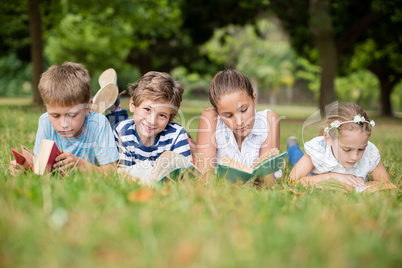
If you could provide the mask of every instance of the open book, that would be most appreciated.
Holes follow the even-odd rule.
[[[42,175],[50,172],[54,169],[52,168],[55,163],[56,157],[62,153],[57,147],[54,141],[44,139],[41,143],[40,149],[37,157],[35,158],[34,154],[30,150],[25,147],[21,145],[22,152],[21,153],[16,150],[12,147],[11,149],[14,155],[16,163],[17,163],[23,166],[25,170],[30,170],[34,171],[34,173],[38,175]]]
[[[371,181],[365,182],[365,186],[358,187],[354,187],[350,185],[343,183],[333,179],[329,179],[314,185],[315,187],[328,190],[341,190],[346,193],[350,193],[353,192],[366,194],[381,191],[396,189],[396,186],[390,182],[385,183],[387,182]]]
[[[193,176],[191,177],[201,176],[201,172],[185,157],[182,155],[172,151],[164,151],[158,158],[152,166],[150,161],[146,160],[129,167],[119,168],[119,173],[124,175],[128,175],[135,180],[139,180],[141,182],[145,184],[152,184],[156,182],[171,180],[177,181],[181,179],[186,176]]]
[[[226,156],[222,156],[219,161],[217,168],[217,173],[219,178],[225,178],[230,181],[235,182],[239,179],[245,182],[255,178],[260,177],[266,176],[280,170],[280,169],[285,161],[286,152],[279,155],[279,150],[276,148],[274,148],[259,157],[251,168],[245,165]]]
[[[390,183],[384,183],[376,181],[371,181],[369,182],[365,182],[366,186],[360,187],[355,187],[354,190],[358,193],[373,193],[379,191],[396,189],[396,187],[394,184]]]

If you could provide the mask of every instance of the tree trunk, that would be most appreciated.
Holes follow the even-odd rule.
[[[35,104],[42,105],[43,101],[40,95],[38,87],[39,81],[42,73],[44,69],[43,56],[42,28],[41,15],[40,16],[39,1],[37,0],[28,0],[29,24],[30,35],[31,43],[31,58],[33,70],[32,72],[33,92],[33,101]]]
[[[126,59],[126,62],[138,67],[140,72],[142,76],[148,72],[149,70],[150,72],[151,60],[151,56],[148,54],[141,54],[137,55],[132,51],[131,50]]]
[[[402,78],[402,74],[394,74],[390,72],[385,74],[386,75],[381,75],[378,73],[373,72],[377,77],[378,78],[380,83],[381,97],[381,115],[384,116],[391,117],[393,116],[392,109],[391,98],[390,98],[392,91],[396,85],[400,82]]]
[[[310,22],[309,26],[313,36],[313,43],[319,54],[321,70],[320,95],[319,102],[321,117],[325,117],[325,106],[335,101],[335,97],[334,80],[336,76],[338,60],[337,56],[336,45],[333,35],[333,31],[332,22],[329,10],[329,0],[310,0]]]
[[[393,116],[392,112],[392,108],[390,96],[395,86],[401,81],[402,77],[402,73],[394,73],[391,69],[387,68],[387,64],[388,58],[384,58],[384,59],[372,62],[372,63],[369,69],[377,78],[380,84],[381,96],[381,115],[390,117]]]
[[[381,115],[384,116],[392,117],[392,112],[390,95],[391,95],[392,88],[389,82],[389,81],[380,80],[381,94]]]

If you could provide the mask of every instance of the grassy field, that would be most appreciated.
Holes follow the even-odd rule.
[[[287,186],[285,180],[278,180],[272,189],[258,189],[250,185],[237,185],[215,180],[214,178],[183,181],[176,184],[161,185],[154,189],[145,188],[131,181],[125,181],[116,174],[109,175],[72,173],[68,177],[50,176],[37,177],[31,174],[10,177],[7,167],[11,157],[11,148],[22,144],[33,149],[38,119],[44,109],[31,106],[28,100],[0,100],[0,267],[192,267],[196,268],[219,267],[400,267],[402,260],[401,250],[402,246],[401,158],[402,126],[400,119],[387,119],[375,117],[376,125],[370,140],[380,149],[383,162],[398,190],[391,192],[379,192],[372,194],[344,193],[338,190],[299,189]],[[316,135],[317,126],[313,124],[303,128],[306,118],[317,110],[313,107],[271,106],[281,117],[281,151],[285,150],[286,137],[293,135],[306,141]],[[209,104],[205,101],[185,100],[182,107],[183,115],[178,117],[178,121],[184,125],[195,138],[198,121],[196,117]],[[286,176],[289,172],[288,165],[284,170]]]

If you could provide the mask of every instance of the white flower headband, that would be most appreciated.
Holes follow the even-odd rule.
[[[364,117],[363,118],[360,114],[355,116],[353,122],[352,120],[350,121],[341,122],[338,120],[334,121],[328,126],[324,129],[324,133],[329,133],[332,129],[336,128],[340,129],[340,127],[342,124],[349,123],[355,123],[359,124],[362,123],[366,123],[370,124],[371,128],[375,126],[375,123],[372,119],[369,123]]]

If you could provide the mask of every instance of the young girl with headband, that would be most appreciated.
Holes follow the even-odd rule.
[[[256,112],[256,94],[248,78],[243,74],[236,70],[225,70],[217,73],[211,83],[209,90],[209,95],[210,101],[213,107],[205,109],[201,116],[198,130],[196,150],[197,152],[196,162],[199,169],[203,172],[209,171],[214,169],[221,156],[227,156],[247,166],[251,167],[258,157],[273,148],[279,148],[280,139],[279,132],[279,120],[276,113],[268,109],[260,112]],[[281,170],[275,174],[275,177],[281,177]]]
[[[295,144],[288,148],[288,155],[293,168],[290,174],[290,179],[305,186],[314,185],[320,182],[330,179],[334,179],[340,182],[348,184],[355,187],[362,187],[369,177],[374,181],[390,182],[389,175],[380,160],[380,153],[374,144],[369,141],[371,131],[375,124],[373,120],[369,120],[367,114],[357,105],[350,103],[341,103],[333,107],[330,112],[325,124],[320,131],[320,136],[314,138],[304,145],[305,153],[299,161],[296,156],[302,152],[298,149],[297,140],[288,139],[288,147],[291,143]]]

